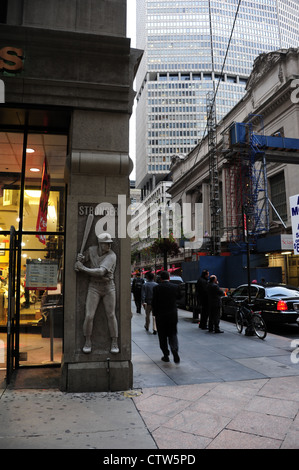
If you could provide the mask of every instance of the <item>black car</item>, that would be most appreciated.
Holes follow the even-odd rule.
[[[180,308],[185,309],[186,302],[185,297],[185,284],[181,276],[174,276],[170,275],[170,282],[175,284],[178,285],[179,293],[179,297],[177,301],[177,306]]]
[[[254,311],[261,311],[262,316],[266,323],[295,323],[299,324],[299,289],[295,287],[281,284],[268,284],[264,285],[254,284],[250,284],[250,290],[252,307]],[[232,293],[228,293],[225,297],[222,297],[222,318],[224,319],[229,316],[235,316],[238,304],[243,301],[248,299],[248,284],[243,284],[236,288]]]

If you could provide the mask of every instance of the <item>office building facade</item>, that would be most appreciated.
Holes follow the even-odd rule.
[[[260,54],[283,48],[296,47],[299,42],[299,36],[297,22],[299,14],[299,4],[297,0],[261,0],[240,2],[236,0],[223,1],[217,0],[183,0],[159,2],[152,0],[137,0],[137,47],[145,51],[137,74],[136,141],[136,185],[142,189],[143,197],[147,196],[157,183],[169,172],[172,155],[187,155],[201,139],[206,132],[207,118],[206,98],[209,92],[217,91],[216,106],[216,118],[218,123],[244,95],[246,83],[251,71],[255,58]]]

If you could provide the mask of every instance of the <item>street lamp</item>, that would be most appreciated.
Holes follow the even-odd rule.
[[[242,212],[243,226],[243,230],[244,242],[246,243],[247,247],[247,267],[248,287],[248,297],[249,305],[251,302],[251,291],[250,270],[250,251],[248,235],[248,226],[247,221],[248,223],[247,216],[247,208],[246,206],[242,206]]]

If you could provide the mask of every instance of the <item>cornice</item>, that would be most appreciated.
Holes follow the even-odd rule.
[[[259,82],[264,78],[264,76],[278,64],[284,62],[293,56],[298,57],[299,52],[299,48],[291,48],[289,49],[283,49],[267,53],[262,53],[255,59],[252,72],[247,82],[246,89],[249,92],[256,87]],[[282,68],[280,66],[279,71],[279,78],[282,84],[284,79]]]

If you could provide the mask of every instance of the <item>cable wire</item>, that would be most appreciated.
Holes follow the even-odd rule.
[[[211,107],[211,111],[215,104],[215,102],[221,79],[223,77],[223,73],[225,65],[229,50],[230,45],[234,31],[235,26],[239,11],[241,3],[242,0],[239,0],[232,27],[226,51],[221,70],[216,89],[214,93],[214,97],[213,102]],[[206,138],[207,124],[206,125],[201,140],[198,145],[198,148],[193,167],[194,166],[195,166],[197,162],[198,155],[204,140]],[[210,26],[211,42],[212,40],[212,35],[211,16],[211,12],[210,15]],[[180,197],[181,198],[183,194],[186,190],[188,186],[188,182],[185,187],[182,191]],[[211,50],[212,57],[213,59],[213,50]],[[210,9],[210,0],[209,2],[209,11]],[[211,65],[214,67],[214,64]],[[213,47],[212,44],[211,47]],[[214,82],[215,84],[215,79]]]

